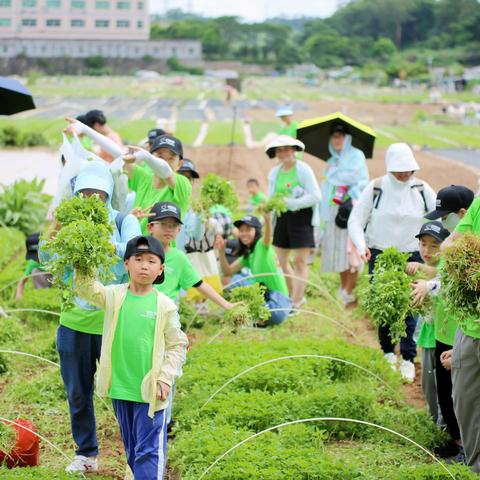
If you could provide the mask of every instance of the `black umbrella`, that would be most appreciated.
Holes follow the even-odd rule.
[[[11,115],[19,112],[36,108],[33,99],[32,95],[21,83],[16,80],[3,77],[0,77],[0,115]]]
[[[339,124],[346,126],[352,137],[352,145],[364,152],[366,158],[371,158],[373,155],[373,149],[376,136],[373,130],[369,127],[348,117],[339,112],[325,116],[307,120],[300,123],[297,130],[297,138],[305,144],[305,151],[325,161],[331,156],[328,148],[332,125]]]

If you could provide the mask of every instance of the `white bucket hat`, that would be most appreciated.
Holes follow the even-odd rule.
[[[298,151],[305,151],[305,146],[303,142],[287,135],[280,135],[266,145],[265,153],[271,158],[275,158],[275,152],[276,148],[281,147],[291,147]]]

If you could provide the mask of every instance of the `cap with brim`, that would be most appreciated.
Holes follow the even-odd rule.
[[[130,257],[141,254],[146,253],[151,253],[159,257],[163,265],[165,259],[165,255],[163,247],[161,243],[155,238],[151,236],[146,236],[140,235],[130,240],[127,244],[124,256],[124,260],[128,260]],[[164,280],[164,271],[155,279],[154,284],[161,284]]]
[[[423,224],[419,233],[416,238],[420,239],[422,236],[427,235],[431,236],[440,242],[443,242],[451,233],[445,228],[441,222],[437,221],[434,221]]]
[[[279,108],[278,109],[275,114],[276,117],[288,116],[292,116],[294,112],[293,113],[293,109],[289,106],[283,106]]]
[[[164,148],[168,149],[181,158],[179,159],[183,159],[183,147],[181,141],[175,137],[168,135],[162,135],[155,138],[151,147],[150,153],[153,153],[159,149]]]
[[[175,203],[169,202],[158,202],[151,208],[150,212],[151,216],[148,217],[148,223],[156,222],[157,221],[168,218],[172,218],[178,221],[179,224],[183,224],[181,217],[181,211],[179,207]]]
[[[183,159],[183,163],[181,167],[177,170],[177,173],[190,173],[192,177],[197,179],[200,178],[200,177],[193,162],[187,159]]]
[[[273,140],[267,145],[265,149],[265,153],[270,157],[268,158],[274,158],[276,154],[276,148],[281,147],[291,147],[298,151],[305,151],[305,146],[303,142],[287,135],[280,135]]]
[[[468,209],[474,198],[474,192],[466,187],[462,186],[452,185],[442,189],[437,193],[436,204],[436,209],[426,215],[427,219],[433,220],[444,217],[451,213],[456,212],[463,208]]]
[[[160,128],[155,128],[148,131],[148,133],[147,138],[148,136],[148,141],[151,143],[158,137],[166,134],[165,130],[164,130]]]
[[[247,215],[241,219],[234,222],[234,226],[238,228],[239,228],[244,224],[255,228],[256,229],[261,229],[262,227],[260,220],[256,217],[255,216]]]

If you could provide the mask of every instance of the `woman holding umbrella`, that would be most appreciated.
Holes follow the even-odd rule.
[[[292,275],[297,278],[286,277],[287,284],[294,310],[298,309],[304,302],[305,287],[308,276],[308,262],[310,251],[314,246],[314,237],[313,226],[319,226],[319,203],[321,199],[321,193],[314,173],[310,166],[295,157],[295,153],[304,151],[304,144],[300,141],[286,135],[281,135],[268,144],[265,151],[270,158],[276,158],[279,163],[268,174],[269,197],[278,194],[286,197],[286,204],[288,211],[275,218],[273,241],[280,264],[284,274]],[[293,254],[293,270],[290,264],[290,258]]]
[[[341,285],[338,293],[346,306],[355,301],[353,291],[358,277],[360,262],[355,266],[351,265],[347,254],[348,246],[348,231],[345,224],[340,226],[336,215],[351,208],[352,202],[356,202],[362,191],[368,183],[369,177],[364,152],[352,146],[352,136],[348,127],[342,123],[333,123],[330,130],[329,150],[330,156],[325,174],[325,180],[322,186],[322,195],[321,216],[324,226],[324,235],[322,241],[322,257],[321,268],[323,272],[339,272]]]

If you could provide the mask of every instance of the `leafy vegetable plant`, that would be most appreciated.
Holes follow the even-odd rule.
[[[216,205],[221,205],[233,211],[238,207],[238,196],[231,182],[224,178],[210,172],[204,179],[201,186],[198,198],[192,202],[192,207],[194,211],[204,216],[208,216],[210,209]]]
[[[268,309],[265,305],[265,287],[257,283],[255,283],[249,286],[239,287],[231,290],[229,294],[229,300],[234,303],[243,302],[224,314],[224,323],[232,327],[234,332],[238,327],[252,325],[255,323],[265,321],[270,318],[270,313]]]
[[[445,307],[448,314],[456,316],[461,326],[468,319],[480,317],[480,240],[477,236],[469,234],[465,234],[454,242],[452,246],[448,247],[444,252],[444,267],[441,271],[441,292],[445,299]]]
[[[82,274],[87,276],[99,274],[101,281],[108,282],[112,276],[110,269],[118,260],[115,254],[115,249],[110,239],[112,231],[112,226],[109,222],[107,209],[97,195],[86,198],[75,198],[62,202],[55,213],[55,218],[62,226],[55,238],[46,242],[45,251],[51,255],[51,259],[48,263],[48,269],[54,276],[53,286],[63,289],[63,306],[68,307],[72,302],[74,295],[72,288],[71,275],[73,269]],[[67,281],[68,287],[64,288]]]

